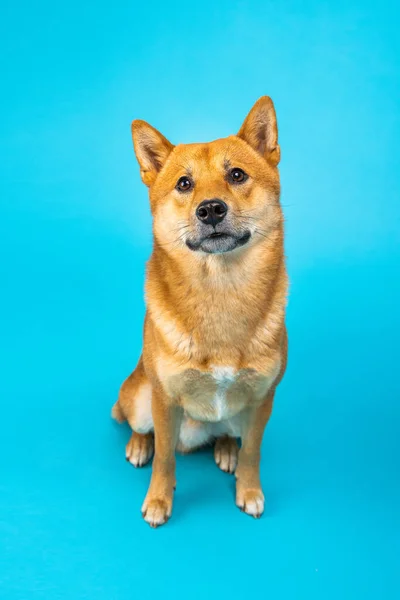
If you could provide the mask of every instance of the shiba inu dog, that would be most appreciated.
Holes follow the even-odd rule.
[[[143,352],[134,371],[123,384],[111,414],[120,422],[127,420],[133,432],[126,449],[126,457],[136,468],[145,465],[155,452],[150,486],[142,508],[143,517],[153,528],[164,524],[171,515],[175,483],[175,451],[188,452],[213,442],[215,461],[222,470],[236,475],[236,505],[248,514],[258,518],[264,511],[264,501],[259,472],[262,435],[271,414],[275,390],[286,369],[287,341],[285,322],[287,283],[284,254],[283,216],[280,204],[280,186],[278,168],[280,157],[275,109],[270,97],[262,97],[255,104],[237,134],[211,142],[175,146],[146,122],[135,120],[132,124],[133,143],[143,182],[148,186],[153,222],[154,248],[147,266],[146,299]]]

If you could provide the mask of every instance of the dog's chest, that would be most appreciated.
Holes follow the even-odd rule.
[[[230,418],[242,410],[251,403],[261,399],[266,393],[268,386],[268,378],[260,374],[253,369],[243,369],[237,370],[230,366],[211,366],[209,370],[203,371],[196,369],[187,369],[180,373],[170,377],[167,384],[168,390],[179,402],[188,416],[195,420],[213,422],[219,422]]]
[[[234,384],[237,377],[237,373],[234,368],[225,366],[220,366],[212,368],[212,375],[217,388],[211,403],[216,417],[215,421],[220,421],[230,417],[229,408],[227,404],[227,392],[232,386]]]

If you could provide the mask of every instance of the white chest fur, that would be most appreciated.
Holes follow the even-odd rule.
[[[226,392],[235,380],[236,376],[235,370],[233,367],[225,366],[212,366],[211,368],[213,376],[217,384],[217,390],[213,401],[218,421],[223,420],[227,412],[226,397]]]

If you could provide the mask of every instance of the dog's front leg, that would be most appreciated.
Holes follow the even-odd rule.
[[[161,391],[153,391],[152,408],[155,436],[155,451],[150,485],[142,509],[143,518],[153,527],[157,527],[165,523],[171,515],[172,510],[173,494],[175,486],[175,453],[182,417],[182,410],[175,405],[171,404]]]
[[[248,514],[257,518],[261,516],[264,510],[264,497],[261,486],[260,477],[260,468],[261,444],[264,430],[271,414],[275,389],[273,388],[269,392],[264,402],[260,407],[253,409],[249,409],[242,425],[242,445],[239,452],[238,463],[235,475],[237,480],[236,483],[236,503],[239,508]]]

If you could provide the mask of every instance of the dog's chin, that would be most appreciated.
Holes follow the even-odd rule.
[[[186,239],[186,244],[189,249],[193,251],[201,251],[210,254],[220,254],[232,251],[235,249],[245,245],[250,239],[251,235],[250,231],[246,231],[246,232],[238,236],[226,233],[213,233],[199,240]]]

